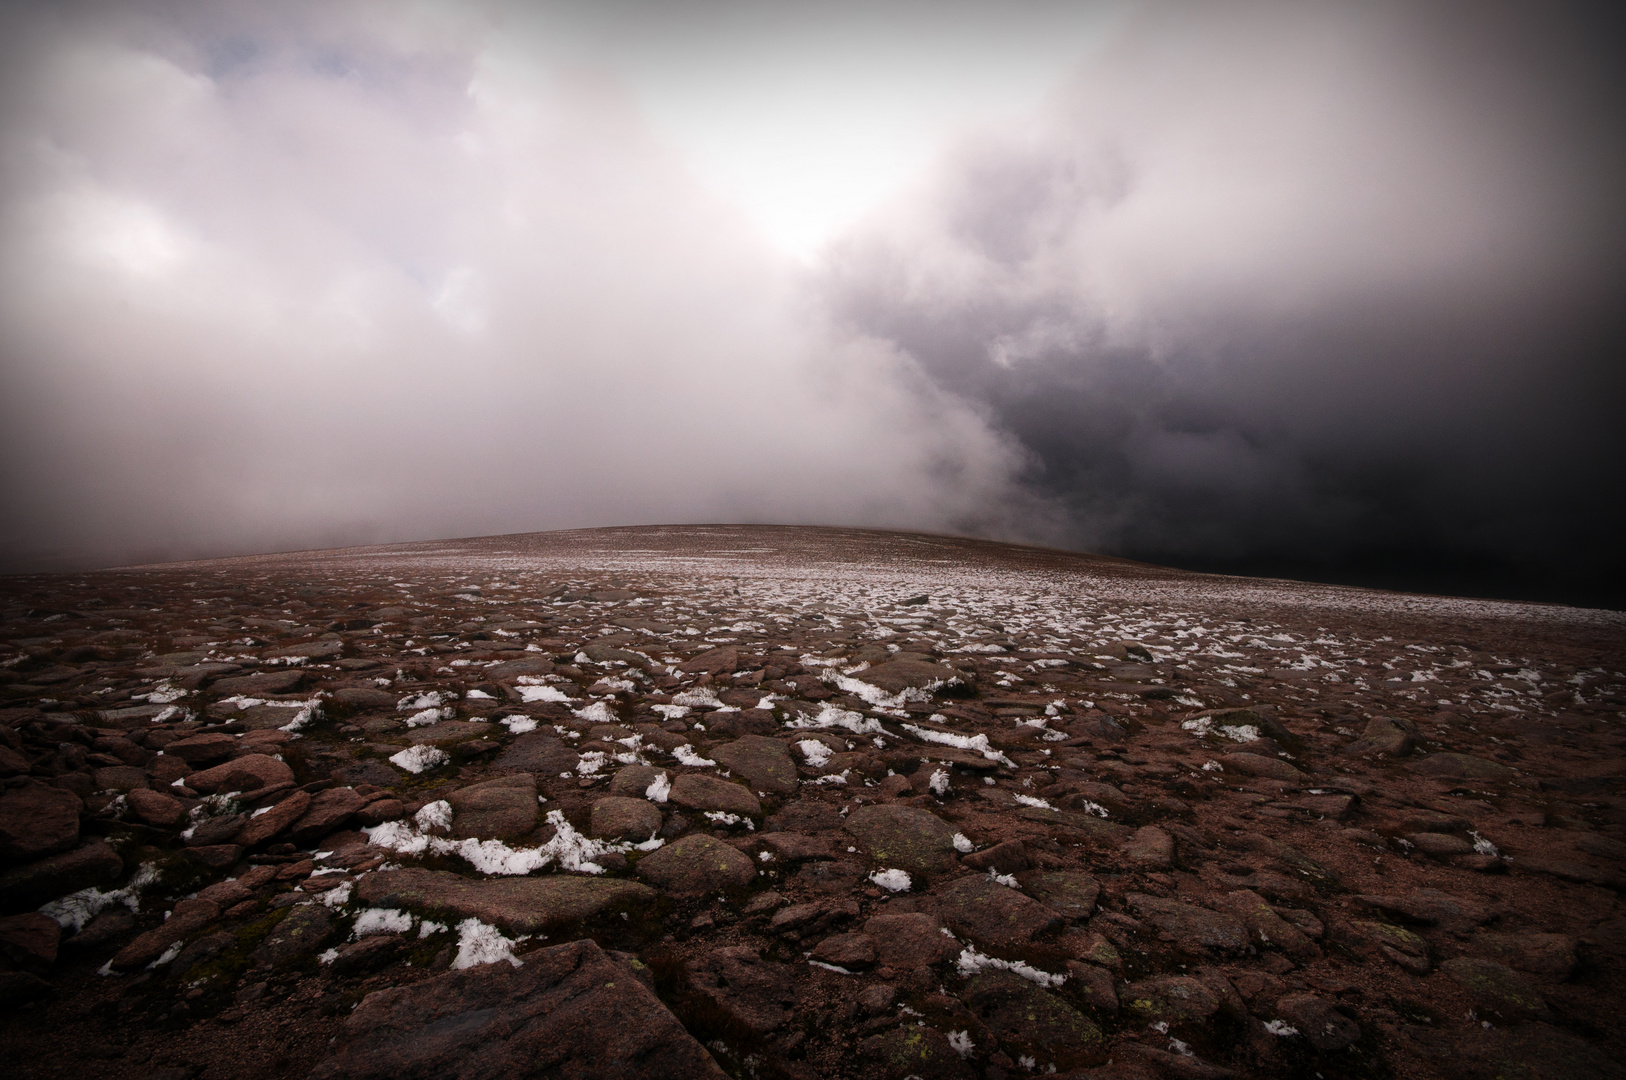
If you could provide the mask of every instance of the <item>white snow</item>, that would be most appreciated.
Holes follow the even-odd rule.
[[[409,748],[391,756],[388,760],[399,767],[415,774],[423,772],[443,764],[450,760],[445,752],[427,744],[420,744]]]
[[[903,724],[902,728],[924,742],[947,745],[962,749],[974,750],[982,754],[986,759],[1000,762],[1014,768],[1014,763],[1004,755],[991,747],[987,736],[983,734],[968,736],[922,728],[915,725]]]
[[[810,767],[817,768],[823,767],[833,755],[833,751],[822,742],[812,739],[798,740],[796,745],[803,755],[806,762]]]
[[[956,1032],[951,1032],[948,1036],[948,1044],[964,1059],[968,1059],[974,1051],[975,1046],[969,1035],[969,1029]]]
[[[703,814],[707,819],[717,824],[731,826],[743,823],[749,830],[754,831],[754,824],[749,818],[723,811],[708,811]]]
[[[64,929],[72,928],[75,933],[105,908],[114,904],[123,904],[133,913],[140,913],[140,893],[160,877],[155,863],[143,863],[123,888],[105,892],[92,887],[62,897],[39,908],[39,912],[53,919]]]
[[[988,878],[992,881],[1003,886],[1014,889],[1019,888],[1017,880],[1014,876],[1009,874],[1003,875],[999,874],[995,868],[990,867],[988,871]]]
[[[892,868],[872,873],[869,878],[873,883],[891,892],[908,892],[912,886],[912,878],[907,872],[900,869]]]
[[[409,712],[440,707],[445,703],[445,699],[440,691],[433,691],[425,693],[405,696],[398,701],[397,710],[401,712]]]
[[[671,782],[667,774],[663,771],[654,778],[645,790],[645,797],[649,800],[656,803],[665,803],[668,799],[671,788]]]
[[[723,704],[713,691],[708,688],[701,687],[687,689],[673,696],[672,705],[688,708],[704,708],[719,709]]]
[[[516,967],[522,966],[522,962],[512,953],[512,948],[526,938],[512,939],[504,937],[498,929],[475,918],[469,918],[459,924],[459,949],[452,966],[458,970],[482,964],[506,961]]]
[[[382,908],[368,908],[358,913],[353,928],[353,937],[358,939],[364,936],[383,933],[407,933],[411,928],[413,920],[409,914],[398,909]]]
[[[948,795],[950,791],[950,775],[948,771],[943,769],[936,769],[928,780],[928,788],[934,794],[940,797]]]
[[[424,834],[399,821],[362,829],[372,844],[401,854],[414,855],[426,852],[439,855],[456,855],[482,874],[504,876],[526,875],[555,863],[565,870],[593,874],[603,874],[604,868],[592,860],[607,852],[647,851],[659,848],[665,842],[655,838],[640,844],[602,842],[586,837],[575,830],[558,809],[546,814],[546,822],[556,830],[553,838],[535,848],[513,848],[499,840],[451,840]],[[427,820],[427,827],[432,827],[441,821],[438,814]],[[444,807],[446,803],[435,803],[423,808]],[[449,806],[445,821],[450,822]]]
[[[574,715],[584,720],[595,723],[605,723],[616,724],[620,722],[619,718],[604,701],[594,701],[580,709],[573,710]]]
[[[826,703],[821,706],[821,712],[815,717],[798,716],[785,722],[787,728],[798,729],[840,727],[860,735],[882,734],[886,731],[879,721],[865,717],[860,713],[841,709]]]
[[[500,718],[499,722],[508,728],[512,734],[517,735],[527,733],[537,729],[537,721],[527,716],[519,715],[512,715]]]
[[[964,835],[957,832],[953,838],[953,844],[956,850],[961,853],[969,853],[975,850],[975,844]]]
[[[566,695],[555,687],[545,684],[537,685],[521,685],[517,687],[523,703],[552,702],[550,703],[568,703],[574,700]]]
[[[1278,1019],[1263,1023],[1264,1030],[1277,1037],[1285,1037],[1299,1035],[1300,1031],[1282,1020]]]
[[[669,704],[655,704],[651,709],[669,720],[680,719],[689,714],[691,710],[690,706]]]
[[[1211,717],[1199,717],[1182,722],[1181,727],[1199,736],[1215,734],[1239,743],[1257,741],[1262,735],[1255,725],[1215,725]]]
[[[1067,979],[1066,975],[1051,974],[1035,968],[1023,961],[1012,962],[981,954],[972,946],[967,945],[962,951],[956,963],[957,968],[961,974],[969,977],[985,970],[1006,970],[1046,988],[1061,986]]]
[[[353,882],[347,881],[336,887],[328,890],[320,894],[321,903],[331,908],[342,906],[350,900],[353,890]]]
[[[445,719],[450,719],[455,715],[453,710],[449,708],[431,708],[419,711],[407,718],[405,722],[409,728],[413,728],[435,724]]]
[[[1055,809],[1046,800],[1039,798],[1015,793],[1014,798],[1017,803],[1026,806],[1043,809]]]
[[[672,756],[685,766],[698,767],[715,766],[716,761],[704,758],[689,744],[684,744],[679,746],[672,751]]]

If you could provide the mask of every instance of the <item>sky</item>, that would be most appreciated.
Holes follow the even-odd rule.
[[[872,525],[1028,541],[1204,569],[1617,605],[1626,447],[1622,424],[1626,147],[1620,116],[1622,18],[1605,5],[1480,3],[786,2],[128,2],[0,3],[0,571],[74,569],[171,558],[601,525],[728,521]]]

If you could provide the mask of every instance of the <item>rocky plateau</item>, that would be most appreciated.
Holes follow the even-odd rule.
[[[935,536],[819,528],[685,526],[589,530],[214,560],[0,580],[0,1050],[8,1076],[205,1080],[264,1078],[1009,1078],[1573,1078],[1626,1076],[1626,730],[1626,616],[1616,612],[1192,574],[1106,558]]]

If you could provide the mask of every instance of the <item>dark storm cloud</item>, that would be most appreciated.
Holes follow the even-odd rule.
[[[1062,509],[1064,543],[1193,565],[1411,581],[1433,587],[1521,588],[1580,597],[1616,569],[1626,451],[1618,411],[1622,386],[1622,170],[1617,19],[1575,8],[1317,6],[1204,6],[1147,12],[1029,127],[966,138],[930,184],[835,247],[828,262],[828,294],[854,327],[899,346],[941,385],[980,405],[995,429],[1014,435],[1033,455],[1023,483]]]

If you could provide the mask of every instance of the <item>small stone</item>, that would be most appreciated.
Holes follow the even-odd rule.
[[[238,741],[229,735],[220,733],[205,733],[176,740],[165,745],[163,752],[166,756],[178,757],[190,765],[196,766],[222,761],[231,757],[238,746]]]
[[[1227,771],[1253,776],[1296,783],[1305,780],[1305,774],[1283,759],[1262,754],[1248,753],[1229,753],[1221,756],[1220,762]]]
[[[968,853],[961,857],[961,863],[970,869],[982,872],[992,870],[1003,875],[1012,875],[1029,869],[1032,864],[1025,847],[1020,840],[1010,840],[981,851]]]
[[[287,829],[287,840],[297,846],[304,846],[320,839],[345,826],[366,802],[365,798],[349,787],[333,787],[316,793],[304,814]]]
[[[174,828],[186,818],[185,808],[178,800],[164,793],[143,788],[129,790],[126,796],[127,803],[138,820],[146,824],[159,828]]]
[[[1437,858],[1449,858],[1455,856],[1473,854],[1473,845],[1463,838],[1443,833],[1412,833],[1406,838],[1420,853]]]
[[[302,791],[294,791],[261,813],[252,816],[234,838],[245,847],[253,848],[268,842],[280,834],[306,813],[312,801],[311,795]]]
[[[755,795],[744,786],[710,776],[690,773],[680,776],[672,785],[668,801],[685,808],[700,811],[718,811],[753,818],[761,818],[761,806]]]
[[[963,995],[963,1000],[998,1039],[1000,1045],[1034,1058],[1042,1072],[1054,1067],[1068,1069],[1090,1063],[1103,1036],[1095,1024],[1056,996],[1011,972],[997,971],[981,974],[972,979]]]
[[[713,747],[708,754],[720,764],[747,780],[753,790],[778,794],[793,794],[798,788],[797,767],[786,744],[782,740],[754,735],[746,735],[736,740]]]
[[[342,948],[328,967],[335,975],[346,976],[366,973],[385,966],[394,960],[400,952],[402,942],[399,936],[391,934],[375,934]]]
[[[1112,975],[1109,971],[1094,964],[1073,960],[1066,964],[1071,993],[1086,1006],[1100,1013],[1110,1015],[1117,1012],[1119,1003]]]
[[[869,935],[862,933],[847,933],[827,937],[816,946],[812,952],[810,959],[836,966],[851,971],[863,971],[874,965],[877,955],[876,943]]]
[[[1152,870],[1165,870],[1171,866],[1174,853],[1174,840],[1167,832],[1156,826],[1146,826],[1136,830],[1132,837],[1124,843],[1123,850],[1130,861],[1145,869]]]
[[[611,795],[642,799],[647,798],[648,788],[661,777],[670,775],[666,770],[650,766],[632,765],[620,769],[611,779],[608,790]]]
[[[591,836],[619,840],[647,841],[657,833],[663,823],[659,807],[645,799],[615,796],[598,799],[592,806],[589,832]]]

